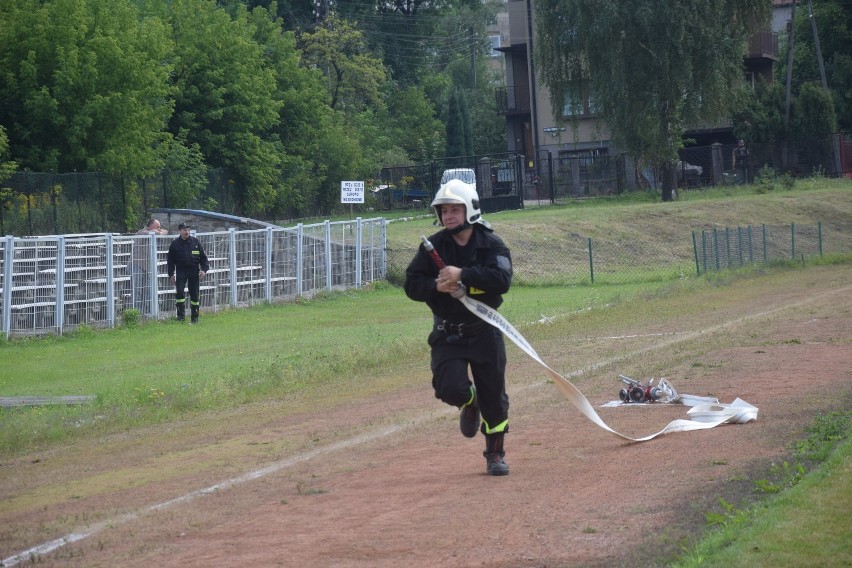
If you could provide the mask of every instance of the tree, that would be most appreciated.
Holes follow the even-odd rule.
[[[832,134],[836,132],[837,126],[837,120],[831,95],[817,83],[810,82],[802,85],[797,97],[793,101],[793,107],[791,111],[791,139],[803,140],[807,145],[810,163],[819,162],[825,171],[834,171]]]
[[[256,213],[265,211],[277,198],[281,147],[275,132],[282,103],[276,96],[276,78],[265,57],[264,50],[254,39],[255,28],[244,8],[239,8],[233,18],[209,0],[175,0],[169,4],[169,17],[175,40],[175,111],[169,123],[169,130],[176,138],[184,135],[188,144],[197,144],[209,166],[226,168],[235,174],[236,200],[240,212]]]
[[[286,217],[300,217],[319,200],[317,195],[329,193],[329,187],[335,185],[339,195],[339,180],[328,180],[328,169],[322,164],[326,157],[335,153],[334,149],[329,148],[327,136],[334,120],[334,112],[329,105],[330,96],[325,86],[325,79],[320,69],[302,67],[301,52],[297,49],[295,33],[283,30],[282,22],[266,9],[256,8],[251,12],[255,41],[263,47],[266,63],[273,72],[275,79],[275,98],[279,105],[275,134],[282,147],[277,182],[278,190],[270,212]],[[335,128],[335,135],[353,146],[357,146],[349,133],[340,133]]]
[[[358,112],[366,108],[384,104],[380,93],[387,77],[382,61],[369,53],[362,33],[349,22],[340,18],[329,16],[313,33],[304,33],[299,37],[303,52],[303,65],[310,67],[318,67],[326,74],[328,87],[331,97],[331,107],[335,109],[339,106],[347,112]]]
[[[0,3],[0,122],[8,128],[11,153],[23,168],[51,171],[96,170],[117,174],[143,175],[162,167],[162,144],[168,140],[163,127],[172,111],[169,78],[172,69],[168,60],[172,47],[167,28],[156,18],[143,18],[130,0],[57,0],[50,2],[23,0]]]
[[[768,20],[770,3],[763,0],[566,0],[539,0],[536,4],[537,43],[535,57],[543,82],[550,91],[553,108],[562,110],[565,100],[578,100],[592,93],[616,146],[664,170],[663,200],[672,200],[677,152],[683,146],[683,134],[688,127],[703,122],[713,123],[728,116],[732,109],[738,85],[742,80],[742,61],[748,37]]]
[[[394,138],[405,151],[410,159],[418,163],[426,163],[440,157],[440,153],[444,147],[444,126],[435,115],[435,109],[426,96],[422,88],[417,86],[412,86],[397,91],[391,96],[388,104],[391,115],[390,122],[393,126],[393,131]]]
[[[461,88],[454,87],[448,103],[448,113],[446,127],[446,137],[447,143],[445,155],[447,158],[472,156],[472,142],[470,121],[465,94]]]
[[[0,183],[4,182],[17,170],[17,165],[14,161],[6,160],[9,147],[8,144],[8,138],[4,127],[0,124]]]
[[[741,103],[738,108],[732,115],[735,138],[748,140],[750,144],[756,144],[771,145],[785,137],[783,121],[784,106],[784,98],[783,85],[779,82],[767,83],[762,80],[758,80],[753,90],[743,86]]]
[[[852,47],[852,12],[847,1],[839,0],[813,0],[813,22],[809,16],[809,5],[801,1],[796,9],[795,26],[793,77],[793,83],[796,91],[805,84],[812,81],[821,82],[813,28],[815,23],[817,31],[824,64],[826,79],[836,113],[839,130],[852,131]]]
[[[0,234],[6,234],[3,222],[3,212],[6,207],[13,199],[13,192],[9,189],[1,186],[17,169],[17,164],[13,161],[7,161],[8,145],[8,139],[5,129],[0,124]]]

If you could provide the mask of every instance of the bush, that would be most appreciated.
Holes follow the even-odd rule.
[[[128,308],[122,312],[122,317],[123,323],[125,327],[132,327],[136,326],[139,322],[141,318],[141,310],[134,308]]]

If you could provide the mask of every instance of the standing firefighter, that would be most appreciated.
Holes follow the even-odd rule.
[[[506,351],[502,335],[498,329],[477,318],[457,299],[466,293],[494,309],[502,304],[502,296],[510,287],[512,276],[510,251],[481,216],[478,196],[474,185],[458,180],[450,180],[440,188],[432,203],[438,222],[445,228],[430,237],[430,241],[446,266],[439,269],[423,244],[406,270],[405,292],[412,300],[426,302],[433,314],[434,325],[428,339],[431,350],[432,382],[436,397],[446,403],[460,408],[460,428],[463,435],[472,439],[480,429],[486,440],[485,455],[488,475],[507,475],[510,471],[504,459],[504,435],[508,430],[509,401],[505,388]]]
[[[188,284],[191,302],[191,323],[197,323],[199,315],[200,301],[200,281],[209,269],[207,256],[199,240],[195,237],[190,235],[190,226],[186,223],[181,223],[179,227],[180,235],[170,245],[167,258],[168,273],[171,283],[175,285],[175,297],[178,321],[183,321],[185,317],[185,288]]]

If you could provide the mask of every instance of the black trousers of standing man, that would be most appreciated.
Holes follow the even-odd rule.
[[[196,267],[182,269],[177,267],[176,272],[175,287],[176,285],[175,300],[179,318],[181,318],[185,312],[186,299],[185,294],[185,288],[188,286],[191,302],[192,312],[196,313],[200,304],[200,282],[199,271]]]

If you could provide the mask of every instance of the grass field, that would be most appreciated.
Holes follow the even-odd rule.
[[[80,330],[67,336],[0,341],[0,396],[95,395],[94,404],[74,406],[45,406],[5,409],[0,412],[0,458],[5,462],[61,447],[86,446],[104,437],[162,425],[184,425],[204,415],[232,416],[245,406],[279,402],[282,415],[348,399],[378,397],[403,387],[429,357],[424,338],[429,322],[422,305],[407,300],[398,287],[383,283],[365,289],[320,295],[308,301],[204,314],[200,326],[190,327],[173,322],[153,322],[107,331]],[[822,222],[832,229],[832,245],[842,251],[822,261],[847,269],[852,263],[852,235],[839,231],[852,220],[852,183],[820,180],[789,191],[758,192],[740,189],[688,192],[674,204],[648,203],[635,199],[591,201],[491,215],[489,219],[511,247],[514,238],[541,245],[566,233],[624,239],[650,248],[655,240],[681,238],[697,227]],[[810,455],[788,466],[794,468],[775,500],[733,510],[709,523],[723,530],[685,549],[678,566],[758,565],[742,561],[754,546],[778,551],[775,565],[811,565],[808,550],[789,535],[825,534],[825,547],[841,547],[839,559],[849,555],[849,474],[851,465],[848,414],[815,424],[811,438],[826,451],[820,460]],[[676,315],[694,317],[724,308],[724,297],[715,293],[738,281],[767,278],[821,263],[811,258],[805,267],[798,264],[632,284],[512,288],[501,312],[533,342],[553,342],[555,332],[534,324],[548,318],[562,318],[575,336],[607,334],[607,330],[650,316],[658,299],[684,296]],[[389,224],[389,248],[414,251],[422,234],[435,231],[428,216]]]

